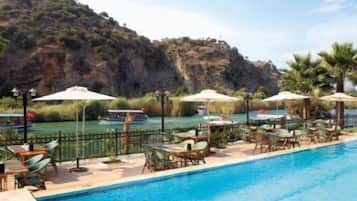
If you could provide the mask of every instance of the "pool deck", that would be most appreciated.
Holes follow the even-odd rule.
[[[144,154],[136,154],[120,156],[121,161],[123,162],[108,164],[101,163],[104,159],[98,159],[81,161],[81,166],[87,167],[90,171],[82,173],[70,173],[69,169],[75,166],[75,163],[60,163],[58,169],[59,171],[57,176],[51,167],[48,168],[48,181],[46,182],[47,190],[38,191],[33,193],[35,197],[39,197],[93,188],[101,186],[145,179],[181,173],[226,165],[275,156],[294,152],[304,150],[350,141],[357,140],[357,133],[350,133],[341,136],[339,141],[335,141],[327,143],[312,144],[310,143],[303,143],[301,147],[279,151],[263,153],[259,153],[259,149],[255,154],[254,149],[255,143],[238,142],[233,144],[229,144],[226,149],[215,149],[213,154],[206,158],[206,165],[197,165],[163,171],[151,172],[146,169],[143,175],[141,172],[144,164]],[[13,178],[9,178],[8,184],[9,190],[13,189]]]

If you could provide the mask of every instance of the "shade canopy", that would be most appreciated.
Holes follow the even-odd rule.
[[[321,101],[322,100],[334,102],[350,102],[357,101],[357,97],[350,96],[344,93],[334,93],[334,94],[326,96],[320,97]]]
[[[35,101],[45,101],[64,100],[114,100],[115,98],[116,97],[109,96],[94,92],[88,90],[87,88],[79,86],[76,86],[68,88],[66,90],[38,98],[32,100]]]
[[[239,99],[235,97],[233,97],[218,93],[214,90],[208,89],[204,90],[203,90],[199,93],[187,96],[182,98],[181,101],[186,102],[231,102],[238,101]]]
[[[264,101],[279,101],[290,100],[294,100],[309,99],[309,96],[306,96],[297,94],[287,91],[284,91],[280,92],[276,95],[269,97],[263,100]]]

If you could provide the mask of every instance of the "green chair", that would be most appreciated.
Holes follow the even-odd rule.
[[[47,158],[35,164],[30,168],[29,167],[30,172],[24,175],[15,175],[15,187],[20,188],[22,188],[26,186],[35,186],[40,189],[46,189],[45,183],[46,179],[46,168],[48,164],[49,164],[51,159]]]
[[[42,154],[38,155],[32,157],[24,162],[25,165],[29,167],[27,168],[31,168],[30,169],[36,164],[43,159],[44,155]]]
[[[176,168],[177,166],[177,162],[179,161],[174,161],[170,159],[171,154],[167,152],[160,150],[158,150],[154,149],[152,153],[153,160],[155,161],[155,170],[163,170],[167,169]]]
[[[15,158],[15,154],[10,151],[6,148],[4,147],[0,147],[0,157],[4,160],[9,160],[13,158]]]
[[[331,140],[331,139],[328,132],[326,128],[318,128],[318,138],[319,142],[326,142]]]
[[[56,154],[56,149],[59,145],[58,141],[56,140],[54,140],[50,142],[46,144],[45,143],[45,148],[46,148],[48,153],[47,154],[48,158],[52,159],[50,161],[50,162],[53,167],[55,170],[55,171],[57,175],[58,171],[56,163],[56,158],[55,160]]]
[[[255,153],[259,145],[260,147],[260,151],[262,154],[263,150],[263,146],[265,146],[265,145],[269,147],[270,145],[269,139],[264,130],[260,129],[258,129],[255,133],[255,144],[256,142],[255,147],[253,153]]]
[[[144,146],[144,151],[145,161],[142,171],[143,174],[145,169],[146,168],[151,171],[155,170],[155,167],[158,160],[153,154],[153,150],[152,148],[148,146]]]
[[[269,148],[270,150],[268,151],[275,151],[283,149],[284,145],[284,142],[280,140],[279,136],[275,134],[271,134],[271,136],[270,134],[268,138],[269,140]]]

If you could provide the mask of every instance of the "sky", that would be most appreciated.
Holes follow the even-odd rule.
[[[310,53],[314,55],[322,50],[330,51],[330,47],[333,42],[353,42],[357,45],[357,0],[79,0],[82,4],[87,4],[97,12],[105,11],[122,25],[126,24],[130,28],[152,40],[167,38],[188,36],[192,38],[215,38],[227,41],[233,47],[237,47],[240,53],[252,60],[272,60],[280,69],[287,66],[286,62],[291,59],[293,54],[303,54]]]

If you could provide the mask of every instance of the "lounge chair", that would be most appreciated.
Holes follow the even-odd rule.
[[[56,154],[56,149],[59,145],[58,141],[56,140],[54,140],[50,142],[46,144],[45,143],[45,147],[47,150],[47,157],[50,158],[50,162],[54,169],[57,175],[58,171],[56,163],[56,158],[55,160]]]
[[[45,183],[46,177],[46,168],[48,164],[49,164],[51,159],[47,158],[37,163],[30,168],[29,167],[30,172],[24,175],[15,175],[15,187],[20,188],[27,186],[35,186],[40,189],[46,189]]]

